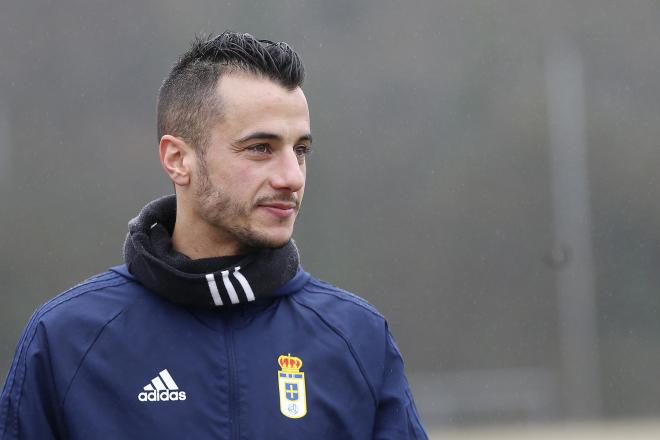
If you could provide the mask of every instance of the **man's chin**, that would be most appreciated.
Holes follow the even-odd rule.
[[[286,240],[271,247],[271,249],[279,249],[287,245],[291,239],[291,237],[288,237],[290,238]]]
[[[246,248],[257,249],[278,249],[284,247],[291,239],[292,233],[283,234],[279,236],[269,236],[265,234],[259,234],[253,233],[241,238],[241,242]]]

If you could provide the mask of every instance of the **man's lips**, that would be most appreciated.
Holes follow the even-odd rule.
[[[269,202],[267,203],[262,203],[260,206],[286,210],[287,209],[294,209],[296,208],[296,204],[292,202]]]
[[[274,216],[282,218],[288,217],[294,214],[297,207],[296,203],[286,202],[269,202],[258,205],[263,208]]]

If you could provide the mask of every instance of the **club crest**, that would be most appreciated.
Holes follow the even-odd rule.
[[[278,372],[278,380],[280,404],[280,410],[283,415],[289,418],[300,418],[306,415],[307,411],[306,398],[306,393],[304,373],[299,371],[302,365],[302,361],[299,357],[294,357],[289,354],[279,356],[278,363],[281,369]]]

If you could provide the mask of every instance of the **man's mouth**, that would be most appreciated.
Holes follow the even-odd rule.
[[[273,201],[271,202],[265,202],[258,205],[259,207],[264,209],[271,214],[279,218],[285,218],[290,216],[294,214],[297,210],[297,204],[293,202]]]

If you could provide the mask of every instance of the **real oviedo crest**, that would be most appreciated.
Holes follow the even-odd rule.
[[[307,411],[306,398],[306,393],[304,373],[299,371],[302,365],[302,359],[288,355],[280,355],[277,362],[281,368],[278,372],[278,380],[280,404],[280,410],[283,415],[289,418],[300,418],[306,415]]]

